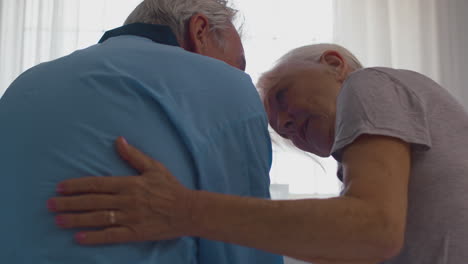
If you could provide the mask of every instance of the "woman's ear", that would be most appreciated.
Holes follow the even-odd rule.
[[[210,32],[209,27],[209,20],[205,15],[201,14],[194,14],[189,20],[186,26],[186,40],[184,45],[184,49],[196,53],[200,54],[204,54]]]
[[[341,82],[343,82],[347,77],[349,69],[349,67],[346,61],[342,55],[337,51],[333,50],[326,50],[322,55],[320,59],[320,63],[324,64],[332,68],[337,75],[337,80]]]

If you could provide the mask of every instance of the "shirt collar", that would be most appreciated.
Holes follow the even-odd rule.
[[[103,43],[110,38],[125,35],[131,35],[148,38],[157,43],[174,46],[180,46],[174,34],[169,26],[161,25],[150,24],[140,23],[136,23],[132,24],[129,24],[106,32],[100,40],[99,43]]]

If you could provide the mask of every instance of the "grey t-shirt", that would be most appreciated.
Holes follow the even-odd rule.
[[[400,255],[383,263],[388,264],[457,264],[468,263],[468,113],[444,88],[428,78],[416,72],[386,68],[366,68],[353,73],[344,84],[338,98],[335,143],[332,151],[335,158],[340,161],[342,149],[362,134],[381,135],[399,138],[411,145],[411,173],[410,177],[407,224],[404,247]]]

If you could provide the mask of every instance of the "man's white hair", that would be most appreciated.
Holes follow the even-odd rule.
[[[304,46],[294,49],[283,56],[279,59],[271,70],[263,74],[259,80],[257,86],[263,98],[267,95],[268,91],[282,78],[281,74],[285,69],[300,68],[309,66],[315,64],[320,63],[320,60],[324,52],[331,50],[339,52],[342,55],[352,71],[364,68],[357,58],[348,50],[340,45],[323,43],[325,44],[317,44]]]
[[[215,35],[220,44],[223,44],[222,30],[223,32],[235,18],[238,11],[229,6],[227,0],[144,0],[128,17],[124,24],[142,23],[168,25],[179,40],[184,40],[187,23],[192,16],[198,13],[205,15],[209,19],[210,29]]]

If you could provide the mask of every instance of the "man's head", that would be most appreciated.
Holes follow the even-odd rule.
[[[258,84],[271,125],[276,132],[283,137],[289,139],[300,149],[324,157],[329,157],[334,140],[336,108],[336,101],[342,85],[350,73],[362,67],[361,63],[347,50],[340,46],[332,44],[317,44],[303,47],[293,50],[282,57],[277,63],[274,68],[261,77]]]
[[[228,6],[228,1],[224,0],[145,0],[132,12],[124,24],[139,23],[159,24],[169,26],[173,31],[182,47],[189,51],[221,60],[234,67],[245,70],[245,58],[240,36],[232,23],[238,11]]]

